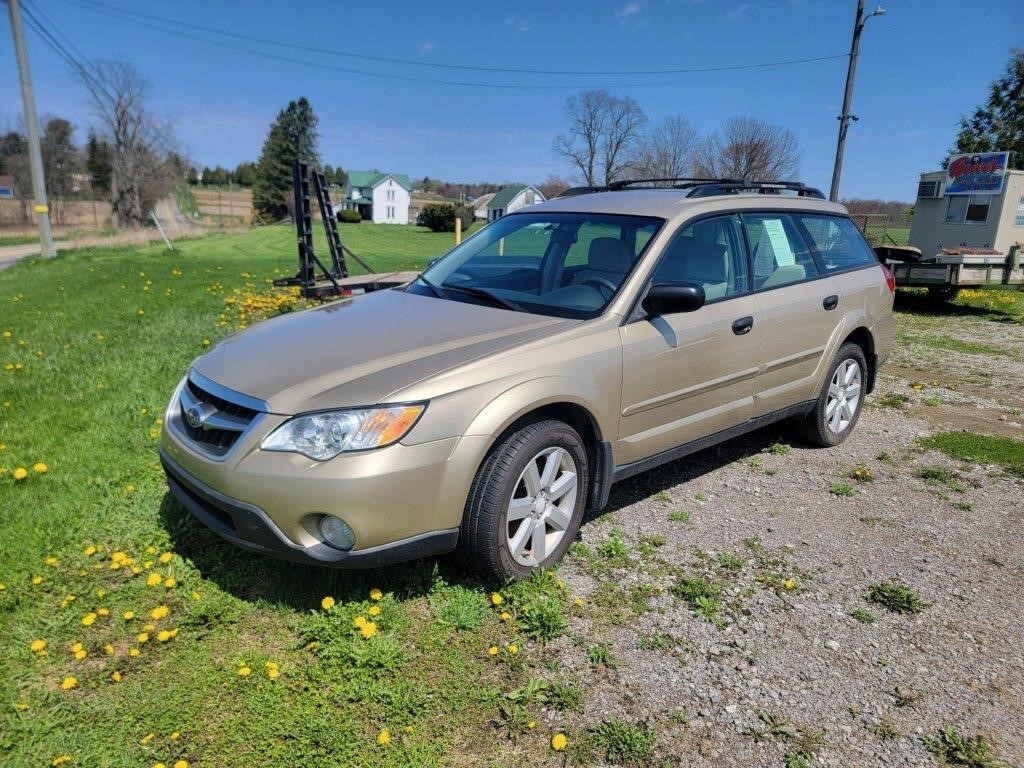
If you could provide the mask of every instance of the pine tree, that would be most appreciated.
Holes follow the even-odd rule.
[[[106,196],[110,194],[113,169],[111,147],[106,141],[100,140],[94,132],[90,131],[88,135],[86,151],[87,152],[86,169],[90,177],[93,191],[98,194]]]
[[[985,104],[978,107],[970,117],[961,117],[959,134],[949,155],[965,153],[1000,151],[1010,151],[1009,168],[1024,168],[1024,49],[1014,49],[1003,76],[990,84],[989,96]],[[942,166],[948,165],[948,155]]]
[[[307,99],[303,97],[295,101],[291,101],[272,124],[257,164],[253,190],[253,205],[258,214],[269,220],[278,220],[288,215],[292,206],[292,164],[296,157],[314,166],[318,163],[317,140],[318,119]]]

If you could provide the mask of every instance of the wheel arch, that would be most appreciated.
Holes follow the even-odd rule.
[[[871,393],[874,389],[878,365],[874,337],[870,330],[864,326],[859,326],[847,334],[839,346],[840,348],[847,343],[852,343],[860,346],[865,356],[868,367],[866,393]]]

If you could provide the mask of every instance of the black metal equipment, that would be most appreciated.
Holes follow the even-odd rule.
[[[310,170],[308,164],[296,159],[293,164],[293,183],[299,264],[299,270],[294,277],[273,280],[276,286],[299,286],[301,295],[305,298],[327,298],[346,294],[346,289],[339,282],[349,275],[344,255],[347,250],[341,243],[334,211],[325,177],[321,172],[312,172],[315,192],[325,231],[332,264],[329,269],[316,255],[313,242],[312,215],[310,196]],[[371,271],[363,261],[356,259],[367,271]],[[322,274],[322,278],[317,278],[317,266]]]

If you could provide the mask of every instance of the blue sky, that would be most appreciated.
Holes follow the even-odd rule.
[[[269,59],[148,28],[90,10],[76,0],[33,0],[85,57],[120,57],[134,64],[151,81],[153,108],[175,120],[182,141],[197,164],[231,166],[257,157],[270,121],[288,100],[305,94],[320,118],[322,160],[349,169],[375,168],[454,181],[540,180],[570,170],[551,154],[552,139],[562,128],[565,97],[586,87],[599,86],[636,99],[652,121],[681,113],[705,133],[735,114],[765,118],[795,131],[804,151],[803,180],[828,189],[846,66],[845,58],[765,70],[665,75],[524,75],[389,64],[362,58],[371,56],[467,66],[584,71],[687,69],[831,56],[848,52],[855,0],[570,0],[509,3],[429,2],[354,3],[348,2],[262,3],[221,0],[162,2],[104,0],[121,8],[272,40],[360,54],[350,57],[278,48],[182,29],[196,37],[338,67],[389,75],[498,84],[548,86],[543,89],[456,86],[371,77]],[[984,98],[988,83],[1002,72],[1012,45],[1024,45],[1024,4],[1018,0],[890,0],[886,15],[869,20],[863,39],[853,111],[860,119],[850,130],[841,195],[912,200],[918,172],[935,168],[955,135],[957,118]],[[89,120],[85,94],[65,65],[32,31],[27,33],[40,113],[67,116],[84,132]],[[21,111],[12,45],[7,29],[0,36],[0,127],[17,126]]]

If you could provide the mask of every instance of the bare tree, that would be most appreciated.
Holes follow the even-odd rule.
[[[556,175],[550,175],[537,187],[547,200],[556,196],[571,186],[571,182],[567,179]]]
[[[638,103],[629,97],[613,97],[604,89],[585,91],[568,99],[564,108],[569,130],[555,138],[553,150],[555,154],[567,160],[584,184],[592,186],[618,179],[628,166],[628,159],[640,137],[647,120]]]
[[[132,65],[122,61],[97,60],[75,73],[91,94],[94,114],[99,123],[99,132],[112,148],[112,201],[115,214],[121,225],[140,226],[157,200],[168,194],[175,181],[173,168],[166,161],[176,145],[172,123],[157,118],[147,107],[149,84]]]
[[[684,117],[677,115],[666,118],[638,142],[630,159],[630,173],[644,179],[684,177],[692,173],[695,160],[700,143],[700,137],[695,127]]]
[[[734,117],[727,121],[721,130],[706,137],[701,144],[695,166],[696,175],[712,178],[735,178],[765,180],[786,180],[798,176],[803,156],[797,138],[791,131],[764,120],[748,117]]]
[[[68,120],[53,116],[46,121],[40,143],[46,188],[51,198],[51,207],[55,222],[61,224],[66,223],[67,198],[76,190],[75,174],[80,170],[80,156],[73,137],[74,127]]]

